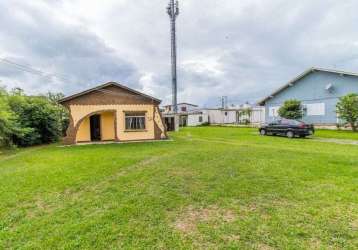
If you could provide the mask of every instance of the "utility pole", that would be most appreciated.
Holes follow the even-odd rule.
[[[228,97],[227,96],[223,96],[219,99],[221,99],[221,105],[222,109],[224,109],[228,107]]]
[[[170,18],[171,30],[171,62],[172,84],[172,104],[174,113],[176,114],[178,110],[177,107],[177,59],[176,38],[176,19],[179,14],[179,5],[178,1],[170,0],[169,0],[169,4],[167,8],[167,12]]]

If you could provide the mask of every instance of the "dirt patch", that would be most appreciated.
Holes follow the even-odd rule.
[[[322,244],[320,240],[315,238],[313,240],[312,238],[309,242],[309,248],[312,249],[322,249]]]
[[[240,241],[240,235],[229,235],[222,238],[226,241],[232,242],[236,242]]]
[[[274,249],[274,248],[268,245],[264,244],[259,244],[257,247],[258,250],[270,250]]]
[[[357,220],[353,220],[350,224],[350,227],[354,230],[358,230],[358,219],[355,219]]]
[[[175,222],[174,227],[178,230],[184,233],[189,234],[194,233],[197,229],[198,223],[208,223],[212,222],[225,223],[229,223],[235,221],[237,215],[233,211],[226,209],[220,208],[215,205],[205,208],[195,208],[191,206],[184,210],[184,211]]]

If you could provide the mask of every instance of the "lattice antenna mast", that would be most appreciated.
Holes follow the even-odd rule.
[[[172,85],[172,104],[174,113],[177,113],[177,62],[177,58],[176,37],[176,18],[178,17],[179,13],[179,5],[178,1],[170,0],[167,8],[167,12],[170,18],[171,30],[171,57]]]

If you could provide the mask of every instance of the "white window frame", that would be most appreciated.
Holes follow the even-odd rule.
[[[308,104],[304,104],[304,105],[306,112],[306,116],[324,116],[326,112],[325,109],[325,103],[310,103]]]
[[[125,113],[125,130],[128,131],[138,131],[145,130],[146,128],[146,115],[144,111],[142,115],[133,114],[129,113]],[[128,126],[127,119],[130,119],[129,128]],[[142,113],[143,112],[138,112],[138,114]],[[142,121],[144,122],[141,122]]]

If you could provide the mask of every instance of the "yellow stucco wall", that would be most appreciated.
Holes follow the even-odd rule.
[[[154,117],[154,105],[72,105],[68,108],[70,108],[73,121],[75,126],[82,118],[87,116],[87,115],[97,111],[114,110],[116,111],[117,126],[116,128],[118,139],[123,141],[134,140],[146,140],[155,139],[154,126],[155,121],[162,123]],[[146,127],[145,131],[131,132],[125,131],[125,111],[134,112],[146,112]],[[158,127],[164,127],[163,123]],[[76,139],[77,143],[79,141],[77,135]]]
[[[100,113],[101,119],[101,139],[104,140],[115,140],[115,123],[114,125],[115,119],[114,112],[103,112],[105,113]]]
[[[76,140],[78,142],[82,142],[89,141],[91,140],[90,135],[90,120],[88,116],[87,118],[85,118],[81,124],[77,133]]]

